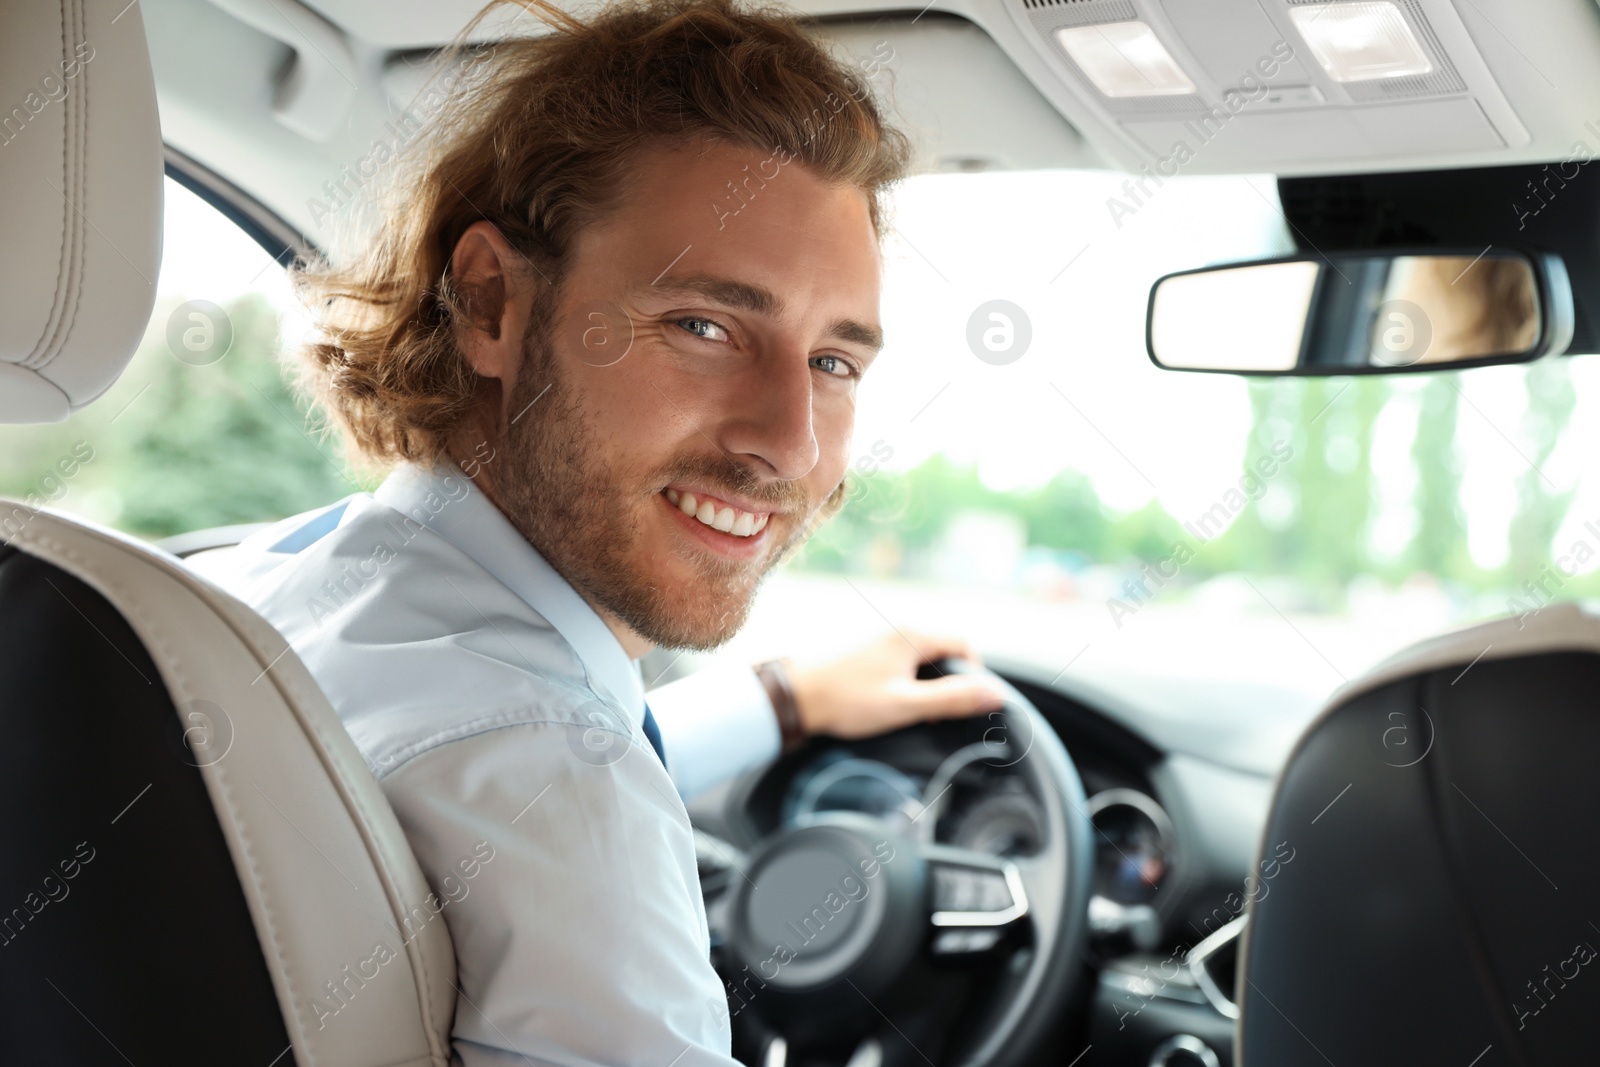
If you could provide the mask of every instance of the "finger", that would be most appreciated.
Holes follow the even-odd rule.
[[[950,635],[933,635],[917,631],[902,631],[906,639],[916,648],[921,659],[926,662],[952,657],[966,660],[976,664],[980,662],[975,652],[966,640]]]
[[[1003,696],[990,680],[979,676],[951,675],[935,679],[915,682],[906,697],[906,705],[914,721],[969,716],[980,712],[998,710],[1004,706]]]

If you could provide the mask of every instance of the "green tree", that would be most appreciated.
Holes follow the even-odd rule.
[[[1557,491],[1543,470],[1570,419],[1576,404],[1569,364],[1564,360],[1547,360],[1531,365],[1526,372],[1527,407],[1522,422],[1523,440],[1529,443],[1527,454],[1531,467],[1518,478],[1518,505],[1508,527],[1508,567],[1513,581],[1531,578],[1551,560],[1553,538],[1571,506],[1574,490]]]
[[[1456,375],[1440,374],[1432,376],[1420,393],[1416,431],[1411,452],[1417,480],[1414,500],[1418,522],[1403,558],[1410,568],[1440,575],[1463,577],[1469,568],[1465,552],[1466,522],[1460,499],[1461,474],[1455,443],[1460,397]]]
[[[1311,593],[1324,601],[1336,601],[1349,581],[1372,566],[1366,542],[1376,500],[1372,448],[1377,419],[1390,392],[1387,381],[1377,377],[1256,381],[1251,388],[1252,425],[1246,440],[1243,473],[1256,473],[1255,462],[1267,456],[1276,461],[1262,491],[1288,503],[1288,515],[1271,521],[1257,500],[1247,505],[1222,536],[1204,546],[1197,559],[1196,574],[1236,572],[1292,575],[1301,579]]]
[[[1205,544],[1194,565],[1194,573],[1211,574],[1233,571],[1253,573],[1282,573],[1293,566],[1292,547],[1283,533],[1293,522],[1292,512],[1283,523],[1269,523],[1257,501],[1235,519],[1224,534]],[[1245,440],[1244,468],[1248,471],[1259,456],[1272,455],[1274,446],[1295,448],[1289,382],[1254,379],[1249,382],[1251,421]],[[1264,490],[1289,501],[1292,509],[1298,506],[1294,473],[1280,463]]]
[[[46,502],[85,512],[137,535],[156,537],[217,525],[275,519],[326,503],[373,484],[352,472],[342,460],[339,440],[317,434],[286,385],[277,359],[280,346],[277,314],[266,298],[249,293],[224,308],[232,325],[233,343],[220,360],[200,367],[181,361],[168,350],[164,326],[177,301],[165,302],[156,309],[151,330],[120,380],[107,394],[59,425],[5,427],[0,435],[0,493],[43,496]],[[93,457],[60,483],[59,492],[40,492],[40,486],[80,442]]]
[[[1061,550],[1080,552],[1090,559],[1103,558],[1109,549],[1113,535],[1113,525],[1089,478],[1079,471],[1062,471],[1043,486],[1027,494],[1018,504],[1018,512],[1025,522],[1030,544]]]

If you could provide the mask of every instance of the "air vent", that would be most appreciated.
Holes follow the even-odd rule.
[[[1237,979],[1238,939],[1247,921],[1247,916],[1241,916],[1217,930],[1194,947],[1188,955],[1187,962],[1193,977],[1206,998],[1219,1013],[1230,1019],[1240,1018],[1240,1009],[1233,998]]]

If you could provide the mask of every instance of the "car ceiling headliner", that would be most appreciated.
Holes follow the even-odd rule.
[[[173,150],[238,186],[313,241],[326,242],[313,207],[325,183],[365,157],[393,119],[408,106],[421,79],[407,63],[449,41],[479,10],[476,0],[278,0],[145,0],[141,7],[152,49],[165,137]],[[905,5],[845,0],[792,0],[844,54],[864,56],[883,40],[896,50],[888,104],[916,141],[918,171],[1105,167],[1136,171],[1158,160],[1047,55],[1051,47],[1029,22],[1030,14],[1062,0],[943,0]],[[1403,0],[1469,36],[1490,90],[1474,99],[1503,130],[1496,144],[1442,149],[1419,127],[1415,150],[1318,154],[1287,137],[1279,148],[1271,137],[1247,153],[1211,146],[1184,165],[1184,173],[1325,174],[1492,166],[1568,159],[1579,142],[1600,147],[1600,6],[1590,0]],[[307,122],[336,118],[312,137],[289,127],[273,111],[297,54],[326,61],[331,50],[343,54],[324,73],[344,102],[301,107]],[[1144,16],[1177,28],[1250,17],[1283,0],[1127,0]],[[320,49],[284,17],[296,13],[325,26],[343,46]],[[508,10],[516,34],[534,32],[534,19]],[[561,0],[561,7],[583,13],[595,5]],[[508,32],[488,22],[483,36]]]

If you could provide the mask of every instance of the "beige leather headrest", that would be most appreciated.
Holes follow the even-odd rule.
[[[28,0],[0,6],[0,221],[0,423],[60,421],[104,392],[121,373],[141,338],[154,301],[162,239],[162,146],[153,77],[138,4],[123,0]]]

